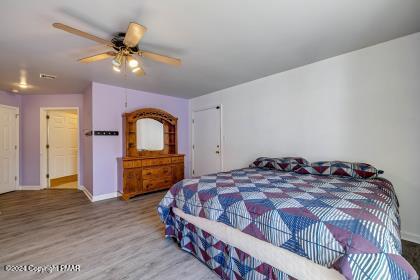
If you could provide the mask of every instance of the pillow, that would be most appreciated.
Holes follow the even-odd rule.
[[[353,163],[352,167],[353,171],[353,172],[352,176],[356,178],[365,178],[363,179],[372,178],[376,178],[378,175],[383,173],[383,171],[376,169],[376,168],[369,164],[363,163]]]
[[[295,173],[302,174],[314,174],[313,168],[309,165],[299,165],[294,171]]]
[[[275,167],[276,170],[284,171],[289,172],[287,171],[292,171],[292,170],[297,164],[297,162],[294,162],[288,159],[284,158],[276,158],[274,159],[276,164]]]
[[[329,161],[321,161],[312,163],[311,162],[312,172],[311,174],[318,175],[330,175],[331,173],[331,162]]]
[[[275,163],[273,158],[264,157],[260,157],[256,159],[250,166],[251,167],[265,168],[274,169],[274,165]]]
[[[280,158],[282,159],[290,161],[295,161],[299,164],[303,165],[307,165],[311,164],[305,159],[301,157],[282,157],[284,158]]]
[[[352,163],[340,161],[321,161],[319,162],[315,162],[308,165],[304,165],[299,168],[294,172],[301,174],[326,175],[330,175],[350,177],[352,176]]]
[[[340,161],[333,161],[329,164],[331,164],[330,169],[330,175],[342,176],[347,177],[351,177],[353,172],[352,167],[352,163],[348,162]]]
[[[297,169],[302,165],[309,165],[309,163],[306,159],[299,157],[288,157],[278,158],[260,157],[255,160],[250,166],[250,167],[254,167],[265,168],[274,169],[284,171],[293,171]]]
[[[281,158],[277,158],[276,160],[280,161],[283,163],[287,163],[288,165],[287,169],[280,169],[278,170],[289,171],[295,171],[301,167],[302,166],[310,165],[309,164],[309,162],[305,159],[301,157],[283,157]]]
[[[312,169],[310,174],[319,175],[329,175],[349,177],[360,178],[365,179],[372,178],[376,178],[378,175],[383,173],[383,171],[377,169],[370,164],[362,163],[353,163],[341,161],[322,161],[318,162],[315,162],[311,164]],[[300,173],[303,174],[308,174],[306,173]]]

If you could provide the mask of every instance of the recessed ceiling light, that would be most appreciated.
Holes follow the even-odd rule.
[[[26,83],[21,83],[21,82],[19,83],[13,83],[11,88],[13,89],[17,89],[15,90],[19,89],[24,90],[33,88],[34,86],[31,85]]]
[[[12,89],[13,94],[14,93],[18,93],[19,91],[16,89]]]
[[[25,83],[19,83],[18,86],[23,89],[29,88],[27,87],[29,86]]]

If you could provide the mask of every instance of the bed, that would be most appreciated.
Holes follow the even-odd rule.
[[[158,207],[158,212],[165,225],[165,236],[176,240],[181,248],[194,255],[223,279],[418,279],[416,272],[401,255],[400,224],[397,199],[392,184],[385,179],[377,178],[369,179],[296,173],[296,168],[292,171],[284,171],[271,168],[250,167],[242,169],[203,176],[178,182],[164,196]]]

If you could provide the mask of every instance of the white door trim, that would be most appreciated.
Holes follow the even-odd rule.
[[[191,165],[190,172],[191,176],[194,176],[193,171],[195,169],[194,164],[195,166],[194,157],[194,151],[193,146],[195,142],[194,135],[194,115],[195,113],[219,107],[220,121],[220,163],[221,171],[224,171],[224,159],[223,161],[224,153],[224,145],[223,124],[223,108],[222,104],[218,104],[220,105],[217,105],[205,107],[200,108],[192,111],[191,126],[191,157]]]
[[[17,173],[16,175],[17,179],[15,182],[15,190],[18,190],[20,187],[20,140],[19,135],[20,137],[20,112],[19,107],[11,106],[0,104],[0,107],[11,109],[15,109],[17,113],[16,120],[16,141],[17,145],[16,154],[16,169]]]
[[[46,172],[46,140],[47,127],[46,126],[46,114],[48,110],[76,110],[78,119],[78,131],[77,135],[78,151],[77,155],[78,159],[77,158],[78,167],[77,165],[78,181],[78,189],[81,189],[80,163],[81,159],[80,138],[80,133],[81,121],[79,107],[41,107],[40,110],[40,183],[41,189],[47,188],[47,181],[45,176]]]

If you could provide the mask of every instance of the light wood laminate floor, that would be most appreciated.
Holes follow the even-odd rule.
[[[156,207],[165,192],[151,194],[135,198],[127,202],[115,199],[91,203],[82,192],[75,190],[44,190],[40,191],[19,191],[0,195],[0,279],[131,279],[219,279],[216,275],[193,256],[181,250],[172,240],[164,239],[163,226],[158,217]],[[61,273],[5,272],[4,265],[19,265],[81,264],[81,271]]]
[[[134,279],[179,279],[183,280],[218,279],[206,266],[189,254],[181,250],[172,240],[164,239],[163,226],[158,217],[156,207],[165,192],[160,192],[135,198],[127,202],[115,199],[91,203],[82,192],[75,190],[44,190],[40,191],[20,191],[0,195],[0,279]],[[70,264],[81,264],[81,272],[62,273],[4,272],[4,265],[26,265]],[[403,255],[415,268],[420,274],[420,244],[403,241]]]
[[[64,183],[50,188],[55,189],[77,189],[78,187],[78,181],[72,181],[74,182]]]

